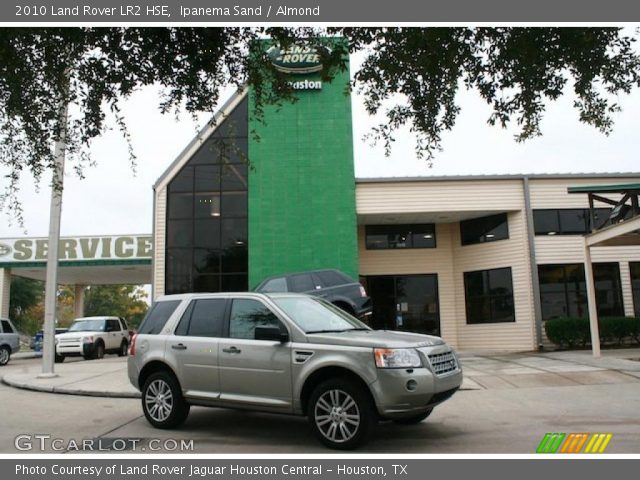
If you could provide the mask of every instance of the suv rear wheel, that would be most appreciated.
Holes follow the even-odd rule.
[[[128,352],[128,344],[126,340],[123,340],[120,347],[118,351],[118,356],[121,357],[127,356]]]
[[[3,365],[9,364],[8,363],[10,359],[11,353],[10,349],[6,346],[2,346],[1,348],[0,346],[0,366],[5,366]]]
[[[169,429],[177,427],[185,421],[188,415],[191,406],[185,401],[182,395],[181,389],[175,377],[171,373],[164,371],[151,374],[146,381],[142,390],[142,406],[145,416],[151,425],[157,428],[165,429]]]
[[[316,387],[310,398],[308,409],[308,417],[314,432],[321,442],[330,448],[346,450],[355,448],[366,441],[374,425],[376,417],[373,405],[367,393],[358,385],[344,378],[328,379]]]

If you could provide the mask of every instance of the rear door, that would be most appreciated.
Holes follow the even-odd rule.
[[[0,321],[0,339],[9,344],[13,353],[19,349],[19,336],[17,332],[10,321],[4,319]]]
[[[106,320],[106,331],[105,348],[109,350],[114,350],[119,348],[121,344],[123,337],[123,332],[121,328],[119,320],[114,318],[110,318]]]
[[[223,331],[228,300],[224,298],[213,298],[211,299],[196,299],[191,301],[177,327],[173,336],[168,337],[167,346],[167,355],[174,357],[170,363],[177,366],[179,379],[185,395],[193,397],[215,399],[220,395],[220,382],[218,368],[218,344]]]
[[[226,338],[221,338],[219,346],[221,400],[259,406],[277,410],[290,411],[292,407],[291,350],[290,342],[255,340],[255,327],[260,326],[276,326],[283,331],[287,331],[284,325],[265,303],[255,298],[235,298],[231,302]]]

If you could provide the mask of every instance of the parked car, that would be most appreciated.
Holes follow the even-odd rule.
[[[36,352],[42,352],[42,348],[44,335],[43,330],[39,330],[31,339],[30,348]],[[55,335],[67,332],[69,330],[66,328],[55,328]]]
[[[20,338],[17,330],[9,319],[0,319],[0,366],[6,365],[9,361],[12,353],[19,351],[20,347]]]
[[[326,269],[268,277],[253,290],[262,293],[287,292],[302,293],[321,297],[350,314],[359,318],[372,313],[372,303],[363,286],[341,271],[330,269]]]
[[[130,340],[128,326],[123,318],[115,317],[96,317],[79,318],[74,320],[67,332],[55,336],[56,351],[55,362],[63,362],[66,357],[81,356],[87,359],[100,359],[107,353],[113,353],[119,356],[126,356],[127,354]]]
[[[435,407],[452,396],[461,385],[462,371],[455,352],[438,337],[402,332],[374,331],[357,319],[323,299],[306,295],[287,293],[219,293],[170,295],[160,298],[150,310],[131,343],[128,361],[128,373],[131,383],[142,392],[142,409],[149,423],[158,428],[174,428],[186,420],[191,405],[233,408],[307,416],[315,435],[329,448],[354,449],[368,439],[378,419],[390,419],[402,424],[417,423],[427,418]]]

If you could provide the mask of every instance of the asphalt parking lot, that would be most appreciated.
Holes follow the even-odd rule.
[[[533,453],[546,432],[601,432],[614,434],[606,453],[640,453],[640,373],[639,350],[608,352],[599,360],[591,359],[587,352],[546,354],[512,354],[508,355],[464,354],[462,360],[466,376],[465,389],[436,409],[430,418],[416,426],[401,426],[388,422],[380,424],[372,439],[360,452],[414,453]],[[0,388],[4,414],[0,416],[0,453],[17,453],[16,438],[22,435],[21,448],[32,445],[31,453],[40,451],[40,440],[34,441],[34,435],[43,434],[50,437],[41,442],[45,451],[72,451],[75,443],[89,439],[103,451],[113,452],[110,448],[128,452],[137,451],[174,451],[184,446],[197,453],[328,453],[313,437],[304,418],[217,409],[193,408],[187,421],[179,430],[167,431],[152,429],[143,417],[138,399],[53,393],[16,388],[3,383]],[[101,361],[75,362],[58,365],[57,388],[126,390],[125,359],[108,357]],[[4,380],[25,381],[35,377],[40,368],[40,359],[14,358],[0,373]],[[52,446],[51,439],[60,440]]]

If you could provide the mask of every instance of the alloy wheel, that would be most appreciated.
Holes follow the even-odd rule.
[[[0,351],[0,365],[5,365],[8,363],[10,354],[9,355],[9,351],[5,348],[1,348]]]
[[[315,404],[314,415],[316,426],[323,436],[332,442],[339,443],[343,443],[352,439],[356,434],[360,426],[360,412],[357,403],[349,394],[342,390],[336,389],[332,389],[327,391],[319,397]]]
[[[158,422],[164,422],[168,418],[172,411],[174,403],[173,395],[169,386],[163,379],[157,379],[150,383],[145,393],[145,407],[152,419]]]

